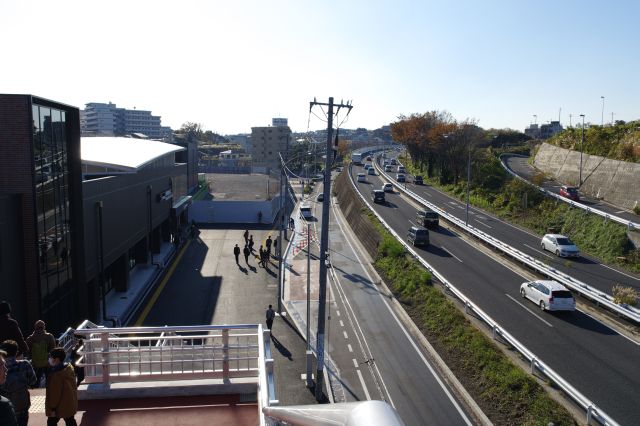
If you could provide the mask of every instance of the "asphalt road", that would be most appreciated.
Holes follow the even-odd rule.
[[[598,199],[579,193],[580,197],[580,203],[593,208],[635,223],[640,222],[640,217],[627,210]],[[533,177],[539,171],[532,166],[528,162],[529,157],[511,154],[502,156],[504,164],[515,173],[526,180],[531,181]],[[559,194],[562,184],[552,180],[548,180],[543,183],[542,187],[547,190],[554,193]]]
[[[640,358],[640,346],[603,324],[582,312],[566,313],[541,312],[536,306],[519,296],[519,287],[526,279],[470,245],[456,234],[441,227],[430,232],[431,245],[425,249],[417,249],[420,255],[483,310],[587,397],[593,401],[621,424],[633,424],[640,416],[640,370],[637,365]],[[414,203],[408,202],[405,195],[396,192],[387,196],[387,204],[372,206],[399,235],[404,235],[415,220],[416,208]],[[452,212],[458,210],[464,215],[464,207],[461,203],[450,200],[437,200],[438,196],[433,190],[425,198]],[[368,199],[372,188],[380,188],[385,181],[379,176],[367,176],[367,183],[357,183],[357,187]],[[496,220],[488,217],[474,219],[494,227]],[[352,172],[354,177],[363,168],[354,166]]]
[[[389,296],[382,293],[380,286],[375,284],[368,266],[361,253],[344,231],[351,232],[341,215],[337,216],[333,205],[330,215],[330,255],[333,271],[329,276],[332,303],[329,304],[327,328],[328,352],[339,373],[340,387],[345,401],[376,399],[385,400],[395,408],[407,425],[437,424],[460,425],[473,423],[451,391],[432,371],[426,356],[401,325],[387,301]],[[321,218],[321,203],[314,202],[314,217]],[[316,245],[312,244],[312,255],[317,256],[319,252]],[[321,219],[314,223],[319,237]]]

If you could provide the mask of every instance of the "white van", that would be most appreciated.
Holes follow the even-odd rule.
[[[307,203],[303,203],[300,208],[300,215],[303,219],[308,220],[312,218],[313,216],[311,206],[311,204]]]

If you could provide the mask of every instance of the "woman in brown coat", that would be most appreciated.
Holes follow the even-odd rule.
[[[53,349],[50,353],[49,362],[51,366],[47,377],[46,400],[46,406],[47,426],[57,425],[60,418],[63,418],[66,426],[78,426],[74,418],[77,411],[77,394],[76,379],[73,367],[70,363],[65,363],[66,354],[63,348],[57,348]]]

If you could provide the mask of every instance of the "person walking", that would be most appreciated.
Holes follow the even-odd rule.
[[[292,218],[290,218],[289,225],[290,229],[293,231],[295,231],[295,220]]]
[[[261,223],[262,221],[262,215],[263,217],[262,211],[259,211],[258,214],[258,223]]]
[[[36,386],[36,375],[29,361],[16,359],[18,348],[17,342],[11,340],[6,340],[0,345],[7,355],[6,362],[7,372],[5,384],[0,385],[0,392],[8,398],[13,405],[18,426],[27,426],[29,417],[29,408],[31,404],[29,388]]]
[[[271,248],[273,241],[270,235],[269,235],[265,243],[266,245],[267,258],[268,257],[270,257],[271,253]]]
[[[33,333],[27,337],[26,342],[31,356],[32,364],[36,374],[37,382],[36,387],[39,387],[42,378],[45,374],[48,367],[48,353],[56,346],[56,342],[54,336],[46,331],[45,324],[41,319],[35,322]]]
[[[70,363],[65,362],[66,354],[64,348],[56,347],[50,353],[50,357],[49,362],[51,366],[47,380],[45,411],[47,418],[47,426],[52,426],[57,425],[60,419],[63,418],[66,426],[78,426],[74,417],[77,411],[77,390],[76,379],[73,367]]]
[[[254,244],[253,235],[250,235],[249,240],[248,246],[251,252],[255,251],[254,250],[253,248]]]
[[[17,426],[17,422],[15,413],[11,401],[4,396],[0,395],[0,425],[7,426]],[[6,352],[0,350],[0,386],[6,382],[8,370],[6,364],[5,357],[7,356]]]
[[[245,259],[246,264],[249,265],[248,260],[251,253],[251,252],[247,245],[244,246],[243,252]]]
[[[277,237],[276,239],[274,239],[273,245],[274,253],[274,257],[277,258],[278,254],[277,247],[278,241]]]
[[[239,256],[241,252],[240,248],[239,247],[237,243],[234,248],[234,253],[236,264],[240,265],[239,264]]]
[[[247,245],[248,244],[249,232],[250,231],[246,230],[245,231],[243,234],[244,239],[245,241],[245,245]]]
[[[272,308],[272,307],[271,303],[266,311],[266,324],[268,329],[272,331],[273,321],[275,317],[275,312]]]
[[[28,352],[28,347],[25,341],[22,333],[17,321],[11,317],[11,305],[6,301],[2,301],[0,304],[0,342],[7,340],[14,340],[18,345],[18,355],[24,354]]]
[[[259,266],[264,267],[264,252],[261,244],[258,251],[259,265]]]

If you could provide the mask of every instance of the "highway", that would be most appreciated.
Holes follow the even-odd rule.
[[[390,296],[376,283],[369,265],[343,217],[332,202],[330,217],[330,256],[332,267],[329,272],[330,295],[329,299],[327,328],[328,344],[327,350],[339,373],[337,397],[345,401],[376,399],[385,400],[395,408],[407,425],[422,425],[427,419],[430,424],[467,425],[475,423],[455,397],[453,391],[435,373],[428,356],[410,336],[395,314],[388,300]],[[314,217],[321,218],[321,203],[314,202]],[[318,246],[312,243],[312,256],[318,256]],[[321,223],[319,218],[314,224],[318,234]]]
[[[422,257],[476,303],[483,310],[563,377],[621,424],[633,424],[640,415],[640,407],[637,403],[640,397],[640,370],[637,366],[640,359],[640,346],[617,332],[582,312],[566,313],[553,313],[541,312],[536,306],[520,297],[519,286],[526,278],[471,245],[456,233],[441,227],[430,232],[431,244],[427,249],[417,249]],[[404,236],[411,224],[415,222],[416,204],[396,192],[387,196],[387,204],[372,206],[397,233]],[[464,217],[464,206],[460,202],[445,198],[425,186],[423,196],[440,207]],[[499,221],[475,210],[472,225],[492,230],[498,228]],[[372,188],[380,188],[385,181],[379,176],[367,176],[367,183],[357,183],[358,189],[369,199]],[[354,177],[363,168],[354,166],[351,171]],[[504,233],[511,235],[517,230],[512,227]],[[533,249],[539,244],[537,239]]]

